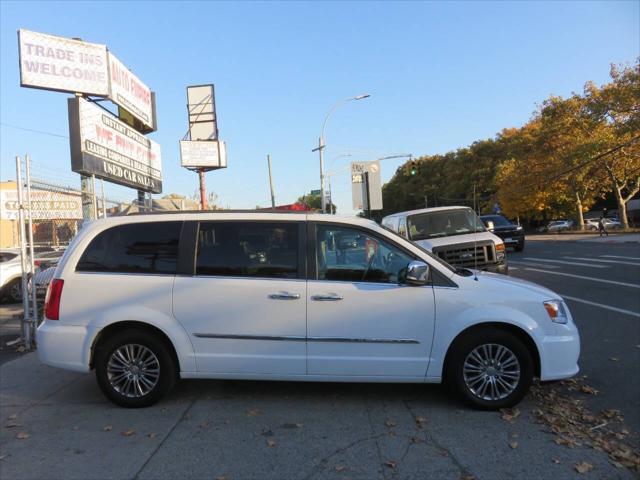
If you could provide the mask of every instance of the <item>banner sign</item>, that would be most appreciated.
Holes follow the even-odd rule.
[[[82,219],[82,209],[81,194],[55,192],[33,189],[31,191],[31,201],[32,207],[31,214],[33,220],[66,219]],[[18,197],[17,189],[11,190],[0,190],[0,219],[5,220],[16,220],[19,218]]]
[[[107,61],[107,49],[105,45],[91,43],[19,29],[18,34],[19,40],[20,80],[21,86],[69,92],[78,92],[95,95],[104,96],[109,96],[109,79]]]
[[[161,151],[159,145],[125,124],[97,105],[82,98],[68,98],[71,159],[73,171],[87,175],[94,175],[99,178],[140,190],[155,193],[162,193]]]
[[[154,99],[150,88],[146,85],[110,52],[108,52],[110,84],[110,91],[109,98],[116,104],[120,106],[140,121],[152,131],[155,130],[154,105]]]
[[[181,166],[188,168],[195,168],[218,169],[227,167],[227,159],[226,146],[225,142],[219,141],[180,141],[180,146]]]
[[[366,206],[366,193],[364,179],[364,173],[368,171],[369,193],[370,205],[368,210],[380,210],[383,208],[382,201],[382,185],[380,173],[380,161],[371,161],[367,162],[351,162],[352,188],[352,206],[354,210],[363,210]]]
[[[189,122],[189,128],[190,140],[218,140],[217,116],[216,113],[214,88],[213,84],[189,86],[187,86],[187,95]]]

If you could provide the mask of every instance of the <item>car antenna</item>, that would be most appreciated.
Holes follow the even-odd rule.
[[[478,282],[477,271],[477,223],[478,215],[476,211],[477,206],[476,201],[476,185],[474,182],[473,187],[473,200],[474,222],[474,276],[474,280]]]

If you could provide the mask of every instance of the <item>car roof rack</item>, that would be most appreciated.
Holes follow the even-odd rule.
[[[172,210],[162,211],[140,212],[134,212],[126,214],[126,216],[154,215],[177,214],[207,214],[246,213],[271,214],[312,214],[315,212],[307,211],[301,211],[270,209],[262,209],[258,210],[252,209],[227,209],[223,210]]]

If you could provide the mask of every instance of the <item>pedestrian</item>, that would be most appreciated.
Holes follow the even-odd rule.
[[[598,226],[598,230],[601,238],[603,236],[603,232],[606,236],[608,236],[608,232],[606,229],[604,221],[604,216],[603,216],[599,219]]]

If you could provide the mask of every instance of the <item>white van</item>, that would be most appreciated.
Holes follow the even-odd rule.
[[[36,332],[40,361],[56,367],[83,372],[94,370],[99,387],[110,400],[125,407],[149,406],[161,398],[178,378],[320,381],[437,383],[446,380],[469,402],[478,408],[493,409],[514,405],[524,397],[534,376],[544,380],[565,379],[578,373],[579,335],[568,309],[558,294],[531,283],[488,273],[470,276],[468,271],[458,271],[420,247],[369,220],[320,214],[266,213],[179,213],[114,217],[94,221],[78,234],[58,265],[46,296],[45,319]]]
[[[462,206],[427,208],[396,213],[383,218],[381,222],[383,226],[416,243],[425,249],[433,253],[455,267],[476,269],[493,272],[507,274],[508,270],[504,241],[486,229],[483,223],[471,208]]]

